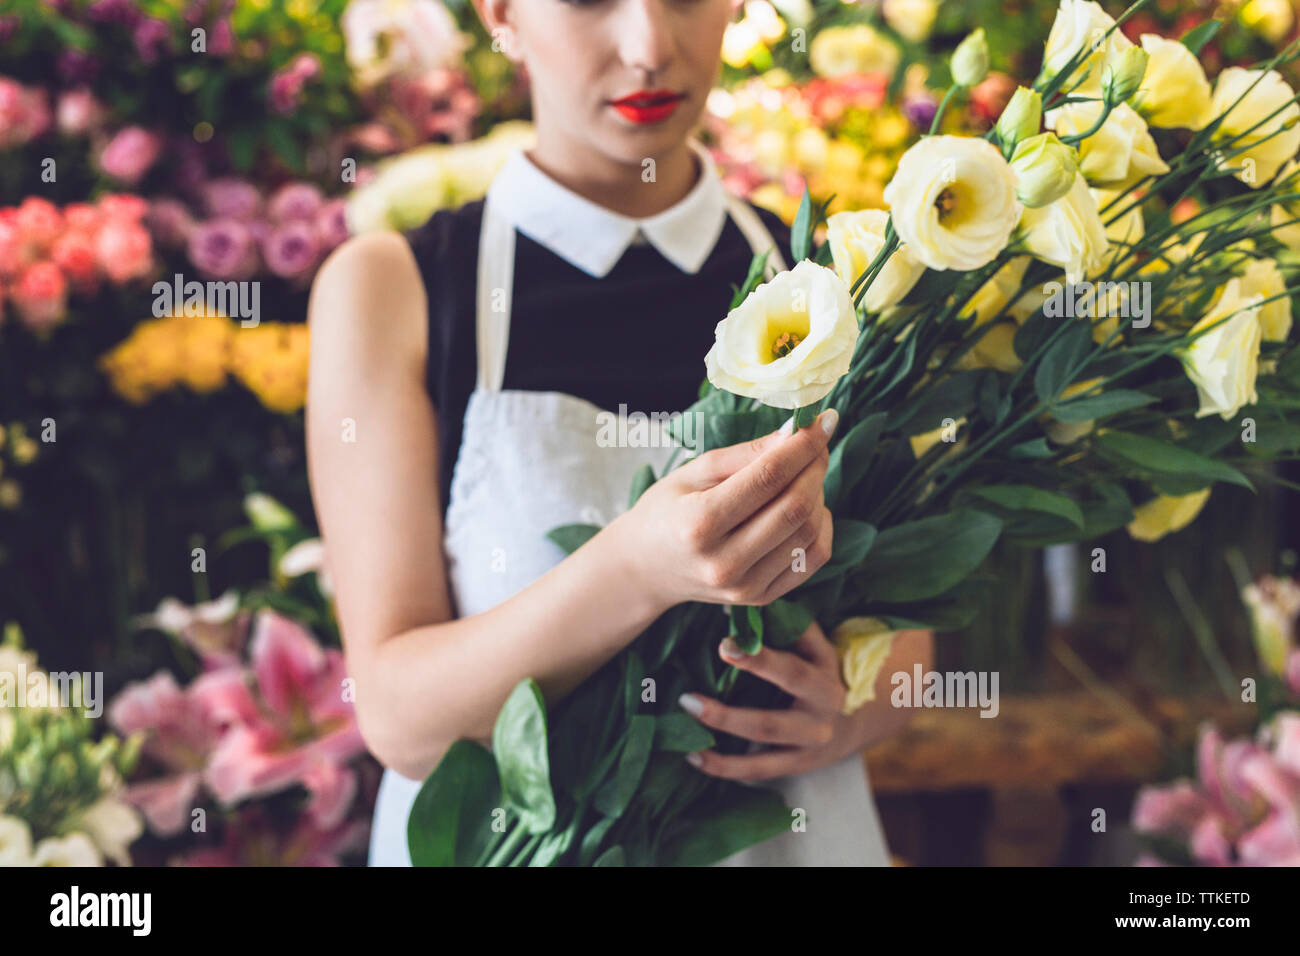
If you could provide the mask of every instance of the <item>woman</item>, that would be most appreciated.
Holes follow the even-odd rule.
[[[788,592],[826,563],[832,527],[822,496],[833,410],[808,428],[706,453],[670,472],[627,510],[631,476],[647,461],[662,475],[671,448],[602,440],[609,412],[679,412],[694,400],[715,326],[756,250],[777,246],[772,259],[785,259],[789,235],[775,216],[728,196],[692,132],[718,74],[721,40],[734,0],[475,0],[480,17],[506,54],[527,66],[537,146],[513,153],[485,199],[442,212],[408,235],[377,233],[354,238],[330,255],[312,288],[308,447],[314,501],[336,584],[336,601],[360,727],[371,750],[386,767],[371,842],[371,865],[409,865],[405,822],[419,784],[457,738],[488,742],[499,708],[519,679],[535,677],[550,703],[560,699],[672,605],[685,601],[764,604]],[[691,754],[701,773],[750,782],[772,781],[807,817],[806,827],[734,856],[727,863],[886,863],[889,859],[858,754],[905,721],[885,694],[850,717],[840,714],[845,692],[832,646],[815,624],[792,649],[738,657],[719,633],[722,658],[792,693],[789,710],[751,711],[688,695],[680,705],[708,726],[770,746],[746,755]],[[578,521],[604,525],[588,543],[568,558],[543,536],[555,525]],[[901,635],[882,676],[929,660],[929,634]]]

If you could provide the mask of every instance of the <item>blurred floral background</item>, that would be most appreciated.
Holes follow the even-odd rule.
[[[379,767],[365,752],[352,713],[323,552],[312,525],[303,446],[309,283],[326,255],[353,233],[420,226],[435,210],[481,196],[507,152],[530,138],[527,76],[493,47],[466,0],[0,0],[0,625],[0,678],[56,672],[102,673],[106,706],[93,718],[38,700],[0,708],[0,864],[330,865],[362,862]],[[1102,541],[1104,574],[1092,549],[998,550],[991,561],[988,610],[975,627],[940,638],[940,669],[993,669],[1020,705],[969,748],[960,715],[931,714],[869,761],[891,841],[902,862],[1286,862],[1300,824],[1300,651],[1295,650],[1300,524],[1294,497],[1217,491],[1198,516],[1169,514]],[[948,131],[988,129],[1017,85],[1030,79],[1057,4],[1046,0],[747,0],[726,32],[720,84],[710,97],[702,132],[730,189],[792,221],[805,183],[832,211],[878,207],[899,155],[931,126],[954,46],[976,26],[984,27],[994,70],[944,117]],[[1265,57],[1300,35],[1293,0],[1155,0],[1122,29],[1177,38],[1213,16],[1227,24],[1199,54],[1207,72]],[[153,284],[174,279],[255,282],[261,322],[172,305],[159,310]],[[1074,808],[1110,805],[1118,840],[1100,851]],[[1016,826],[1045,807],[1067,809],[1056,828]],[[1103,750],[1081,758],[1046,731]],[[1257,681],[1258,699],[1242,704],[1241,678]],[[933,755],[950,771],[945,783],[926,768]],[[1057,754],[1054,772],[1034,762],[1039,751]]]

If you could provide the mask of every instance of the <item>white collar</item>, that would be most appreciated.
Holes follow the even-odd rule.
[[[687,141],[700,160],[702,172],[688,194],[670,208],[651,217],[633,218],[613,212],[570,190],[540,170],[525,154],[522,146],[512,151],[489,187],[494,206],[517,230],[597,279],[608,274],[640,231],[662,255],[685,273],[697,273],[715,246],[724,227],[727,210],[727,194],[707,149],[694,139]]]

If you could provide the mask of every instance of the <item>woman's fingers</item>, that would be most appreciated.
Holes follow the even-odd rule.
[[[830,436],[823,427],[834,410],[827,410],[816,423],[782,440],[778,439],[764,448],[760,454],[715,486],[700,493],[710,518],[711,532],[718,536],[726,534],[782,492],[821,454]]]
[[[694,694],[685,694],[678,700],[683,709],[707,726],[746,739],[762,743],[795,746],[821,746],[830,742],[834,734],[834,726],[829,716],[820,718],[806,711],[790,709],[776,710],[728,706],[714,699]]]
[[[701,772],[717,777],[742,782],[756,782],[801,774],[814,767],[815,751],[803,748],[780,749],[751,755],[724,755],[711,750],[698,751],[686,755],[686,759]]]
[[[816,519],[824,505],[823,490],[827,455],[824,448],[820,455],[804,468],[787,488],[738,525],[728,536],[722,545],[724,555],[750,556],[749,567],[753,567],[775,549],[781,547],[789,562],[789,549],[782,546],[790,537]],[[768,583],[774,575],[770,575],[763,583]]]
[[[792,559],[787,562],[767,588],[759,603],[766,604],[781,597],[799,585],[807,582],[811,576],[827,561],[832,553],[833,539],[833,524],[828,511],[814,542],[805,548],[802,561],[797,563]]]
[[[816,712],[837,714],[843,705],[844,688],[836,672],[814,665],[795,654],[763,646],[755,655],[746,655],[730,636],[718,648],[723,661],[777,686]]]

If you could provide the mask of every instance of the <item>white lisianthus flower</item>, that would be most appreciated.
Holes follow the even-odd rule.
[[[100,852],[120,866],[131,866],[129,845],[140,837],[144,828],[140,814],[133,808],[122,801],[106,795],[81,814],[78,825],[92,840]]]
[[[1160,495],[1134,509],[1135,519],[1127,525],[1127,532],[1137,541],[1154,542],[1185,527],[1193,521],[1203,508],[1211,492],[1210,487],[1187,495],[1178,496]]]
[[[868,210],[839,212],[827,218],[828,240],[837,273],[850,288],[860,275],[864,274],[884,244],[889,214],[882,210]],[[879,312],[898,303],[913,287],[927,268],[913,256],[909,248],[904,244],[895,249],[869,286],[861,303],[867,311]]]
[[[1235,176],[1251,187],[1263,185],[1288,161],[1300,153],[1300,105],[1292,101],[1295,92],[1277,71],[1228,67],[1219,74],[1212,95],[1211,112],[1214,117],[1224,116],[1214,138],[1234,140],[1227,149],[1234,154],[1225,158],[1225,165],[1240,168]]]
[[[1182,43],[1153,34],[1144,34],[1140,37],[1143,48],[1149,56],[1146,72],[1142,82],[1130,102],[1151,126],[1162,128],[1183,128],[1198,130],[1204,127],[1211,117],[1211,87],[1203,69],[1195,54]]]
[[[1262,304],[1259,310],[1262,337],[1264,341],[1285,342],[1292,328],[1292,314],[1291,299],[1289,295],[1280,295],[1286,291],[1286,282],[1273,259],[1251,259],[1240,277],[1242,295],[1247,297],[1259,295],[1265,299],[1280,296]]]
[[[1138,113],[1125,103],[1119,103],[1108,115],[1100,128],[1078,144],[1080,170],[1092,185],[1122,188],[1146,176],[1168,172],[1169,167],[1161,158],[1147,126]],[[1099,101],[1073,104],[1049,111],[1045,117],[1045,125],[1061,136],[1077,136],[1090,130],[1101,115],[1103,106]]]
[[[794,409],[819,401],[849,369],[859,330],[857,316],[847,285],[834,271],[805,259],[793,267],[754,289],[715,329],[715,342],[705,357],[707,376],[712,385],[735,394],[755,398],[769,406]]]
[[[103,860],[93,841],[84,833],[76,832],[63,837],[52,837],[44,839],[37,844],[33,856],[33,865],[41,867],[103,867]]]
[[[875,685],[881,670],[889,655],[896,632],[879,619],[864,617],[852,617],[845,620],[834,629],[830,637],[840,660],[841,672],[847,691],[843,712],[847,715],[852,713],[864,704],[875,699]]]
[[[1068,284],[1080,282],[1087,273],[1099,268],[1109,247],[1109,241],[1094,199],[1082,174],[1076,174],[1075,182],[1066,195],[1047,206],[1025,209],[1021,221],[1022,243],[1026,251],[1043,261],[1063,267]]]
[[[1197,388],[1200,400],[1197,418],[1218,414],[1225,420],[1231,419],[1243,406],[1257,402],[1256,383],[1262,330],[1259,316],[1261,296],[1244,296],[1241,289],[1241,279],[1233,278],[1227,283],[1209,312],[1192,328],[1191,333],[1201,333],[1179,354],[1187,374]]]
[[[359,86],[366,89],[393,75],[419,75],[439,68],[459,65],[463,53],[470,44],[470,38],[459,31],[454,17],[440,0],[351,0],[344,12],[340,22],[345,41],[345,56]]]
[[[30,830],[25,821],[14,816],[0,814],[0,867],[6,868],[33,865],[32,841]]]
[[[1090,0],[1061,0],[1046,43],[1042,72],[1045,78],[1056,76],[1076,54],[1085,50],[1091,51],[1083,61],[1072,73],[1065,87],[1087,95],[1100,95],[1102,66],[1108,55],[1116,55],[1134,45],[1117,27],[1107,35],[1107,30],[1115,26],[1115,20],[1103,10],[1099,4]]]
[[[1016,146],[1010,161],[1018,181],[1017,196],[1026,207],[1041,207],[1058,199],[1071,189],[1078,167],[1077,154],[1073,148],[1061,142],[1055,134],[1049,132],[1035,135],[1019,142]]]
[[[931,268],[971,270],[991,262],[1006,245],[1020,217],[1022,205],[1016,197],[1017,176],[996,147],[984,139],[949,135],[926,136],[907,150],[900,159],[895,174],[883,191],[883,198],[891,208],[895,230],[919,262]]]

